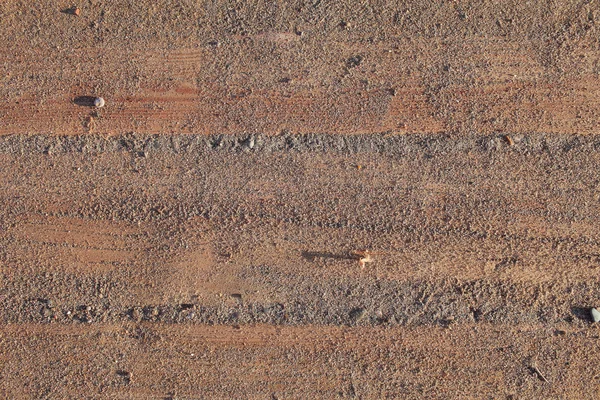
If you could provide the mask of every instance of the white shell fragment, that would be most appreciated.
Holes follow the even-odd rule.
[[[596,308],[592,308],[591,311],[591,315],[594,322],[599,322],[600,320],[600,313]]]
[[[105,104],[105,102],[103,98],[101,97],[96,97],[94,101],[94,106],[99,108],[104,106]]]

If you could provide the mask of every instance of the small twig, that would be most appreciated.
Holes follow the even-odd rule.
[[[538,368],[536,365],[532,365],[531,367],[537,374],[545,383],[549,383],[549,382],[546,378]]]
[[[369,250],[363,250],[361,251],[352,251],[352,255],[358,258],[359,264],[363,270],[366,264],[374,261]]]

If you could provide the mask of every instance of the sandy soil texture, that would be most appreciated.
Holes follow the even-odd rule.
[[[131,132],[154,133],[313,133],[346,134],[381,132],[407,133],[482,132],[512,132],[595,133],[598,127],[597,99],[600,92],[598,27],[596,23],[600,11],[595,1],[516,2],[508,1],[405,1],[401,2],[307,1],[276,2],[143,0],[81,1],[79,17],[68,12],[70,4],[49,0],[32,2],[8,0],[0,3],[0,35],[4,42],[0,49],[0,133],[84,134],[91,131],[116,134]],[[107,108],[95,112],[86,107],[85,96],[103,96],[107,101]]]
[[[337,1],[255,2],[218,1],[84,1],[74,4],[46,0],[30,2],[8,0],[0,3],[0,228],[0,397],[10,399],[198,399],[405,398],[594,399],[600,389],[599,326],[591,321],[590,307],[600,307],[600,213],[599,62],[598,2]],[[92,107],[96,95],[107,100],[103,108]]]

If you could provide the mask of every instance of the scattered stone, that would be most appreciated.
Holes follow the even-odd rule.
[[[359,66],[363,60],[363,57],[360,55],[355,55],[357,56],[350,57],[346,62],[346,67],[349,69],[354,68]]]
[[[231,297],[235,299],[239,302],[242,302],[242,295],[239,293],[233,293],[232,292]]]
[[[352,321],[357,322],[359,321],[366,316],[366,310],[361,307],[360,307],[352,309],[349,313],[349,316]]]
[[[517,144],[523,141],[524,140],[524,136],[521,134],[516,134],[510,137],[512,138],[512,139],[515,144]]]
[[[94,126],[94,119],[90,114],[84,123],[84,127],[88,129],[91,132]]]
[[[81,10],[76,6],[72,6],[72,7],[65,9],[61,10],[62,13],[78,16],[80,16],[81,12]]]
[[[593,321],[595,322],[599,322],[600,320],[600,312],[595,308],[591,308],[591,316]]]
[[[121,377],[122,377],[127,384],[131,383],[132,377],[132,373],[128,371],[123,370],[119,370],[115,373]]]
[[[137,322],[139,322],[142,320],[143,316],[142,310],[138,307],[134,307],[130,312],[130,315],[131,319]]]
[[[255,145],[255,140],[254,136],[249,136],[249,137],[242,141],[240,143],[241,146],[243,151],[247,152],[253,149]]]
[[[99,108],[104,107],[105,104],[105,100],[101,97],[96,97],[94,101],[94,106]]]
[[[440,321],[442,326],[446,328],[450,328],[453,323],[454,325],[455,319],[455,317],[453,316],[447,316],[449,317],[445,318]]]

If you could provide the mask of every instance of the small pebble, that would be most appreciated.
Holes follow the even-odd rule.
[[[599,322],[600,320],[600,313],[596,308],[592,308],[591,311],[591,315],[594,322]]]
[[[105,104],[105,102],[103,98],[101,97],[97,97],[94,101],[94,106],[99,108],[104,106]]]

